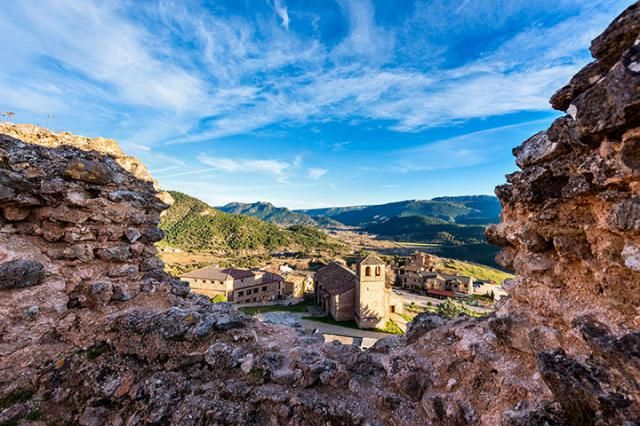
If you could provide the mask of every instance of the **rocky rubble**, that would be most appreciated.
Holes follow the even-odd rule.
[[[510,295],[491,318],[446,320],[424,313],[411,324],[407,335],[383,339],[367,351],[320,340],[295,329],[256,321],[226,304],[211,304],[206,298],[190,293],[186,284],[165,274],[152,244],[163,236],[156,226],[165,207],[151,181],[122,164],[117,150],[77,145],[71,137],[65,144],[50,144],[15,133],[0,136],[0,414],[0,424],[136,425],[141,424],[249,424],[540,425],[637,424],[640,420],[640,157],[638,44],[640,9],[634,4],[593,43],[594,61],[553,97],[553,105],[569,113],[513,151],[522,170],[508,176],[508,183],[495,189],[503,204],[502,223],[487,230],[490,240],[504,247],[499,262],[517,272],[517,279],[504,284]]]

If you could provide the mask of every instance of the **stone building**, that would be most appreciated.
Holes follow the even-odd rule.
[[[225,296],[227,300],[236,303],[249,303],[275,300],[284,296],[284,282],[281,276],[269,272],[227,268],[220,268],[216,266],[210,266],[181,275],[181,279],[188,282],[192,291],[202,294],[212,298],[220,295]]]
[[[391,298],[391,289],[385,283],[386,265],[380,258],[374,255],[370,255],[357,264],[357,274],[340,263],[333,262],[318,271],[315,275],[315,300],[334,320],[341,321],[354,320],[359,328],[376,328],[383,327],[388,319],[391,312],[402,312],[402,303],[392,303]]]
[[[357,278],[355,296],[355,303],[354,318],[359,328],[382,328],[389,318],[390,310],[391,289],[385,285],[385,274],[386,264],[378,257],[374,255],[369,255],[358,264],[357,269]]]
[[[353,319],[355,298],[356,276],[353,272],[345,266],[337,262],[332,262],[315,273],[315,299],[317,304],[329,315],[336,321],[347,321]]]
[[[424,291],[433,296],[449,297],[453,297],[457,295],[468,295],[474,293],[473,277],[459,275],[445,274],[436,270],[431,260],[430,256],[424,253],[414,253],[406,264],[398,269],[398,279],[402,287],[411,290],[417,290]]]
[[[287,297],[299,298],[304,297],[305,293],[313,291],[313,277],[312,273],[299,271],[293,271],[284,275],[284,295]]]

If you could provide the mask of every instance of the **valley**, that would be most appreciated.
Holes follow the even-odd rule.
[[[166,234],[166,238],[157,244],[167,271],[178,276],[190,271],[214,264],[224,267],[249,268],[288,264],[299,270],[314,270],[336,259],[350,260],[366,252],[377,252],[391,265],[397,265],[404,258],[417,251],[429,253],[443,259],[442,269],[451,273],[471,275],[478,279],[499,283],[512,275],[499,269],[493,259],[498,249],[484,241],[484,226],[476,224],[464,225],[447,222],[443,215],[461,221],[492,220],[500,213],[492,197],[484,196],[466,197],[447,197],[433,201],[408,201],[379,206],[351,207],[294,212],[285,208],[278,208],[268,203],[241,204],[237,203],[215,208],[194,197],[170,190],[174,203],[161,217],[160,227]],[[343,217],[347,213],[351,216],[350,223],[364,223],[363,227],[339,223],[331,217]],[[408,231],[393,230],[398,222],[410,223]],[[440,218],[411,215],[418,213],[440,214]],[[384,220],[392,214],[401,215]],[[325,226],[311,225],[325,222]],[[369,230],[382,231],[375,234]]]
[[[439,197],[428,200],[409,200],[383,204],[299,210],[294,211],[265,202],[247,203],[231,203],[217,209],[224,212],[237,215],[250,216],[281,227],[306,226],[322,229],[337,240],[346,242],[349,246],[371,249],[388,256],[405,256],[417,250],[443,257],[463,260],[499,269],[495,259],[499,248],[487,242],[484,234],[486,226],[499,222],[500,204],[495,196],[475,195],[473,196]]]

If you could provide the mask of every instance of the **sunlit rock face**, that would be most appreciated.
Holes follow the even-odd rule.
[[[515,269],[518,277],[509,290],[510,298],[491,322],[500,321],[500,333],[508,336],[522,334],[525,326],[528,339],[523,351],[535,356],[537,370],[567,420],[574,424],[591,424],[600,420],[612,424],[622,424],[624,419],[639,419],[640,349],[640,74],[640,43],[640,10],[637,3],[616,19],[604,33],[593,41],[591,48],[595,61],[587,66],[551,99],[553,106],[569,113],[554,122],[549,129],[534,136],[513,151],[521,171],[508,176],[508,183],[496,189],[503,206],[502,223],[488,230],[488,238],[505,247],[499,258],[504,266]],[[524,325],[513,327],[524,315]]]
[[[43,129],[28,131],[6,125],[0,145],[0,422],[97,425],[178,424],[279,424],[455,425],[632,424],[640,418],[640,299],[640,105],[638,59],[639,9],[635,6],[627,10],[591,47],[595,60],[553,97],[553,105],[568,112],[545,132],[536,134],[513,152],[522,171],[509,176],[508,183],[496,189],[503,205],[502,223],[487,230],[489,239],[505,248],[498,259],[519,276],[504,286],[511,295],[490,319],[445,319],[424,314],[411,324],[407,335],[383,339],[367,352],[305,335],[296,329],[260,323],[226,304],[211,304],[206,298],[190,293],[186,284],[165,274],[152,244],[163,236],[157,228],[160,214],[167,206],[149,178],[126,164],[116,143],[89,145],[86,139],[64,134],[63,143]]]

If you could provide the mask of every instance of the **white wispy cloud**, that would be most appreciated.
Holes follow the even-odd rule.
[[[287,7],[283,4],[282,0],[274,0],[273,6],[278,16],[279,16],[281,20],[281,24],[287,31],[289,28],[289,21],[290,23]]]
[[[547,123],[549,119],[541,119],[512,125],[506,125],[469,133],[451,138],[429,142],[412,148],[399,150],[389,156],[391,160],[389,170],[404,173],[450,169],[461,169],[486,163],[492,161],[498,153],[508,152],[508,147],[515,146],[526,136],[543,124]]]
[[[327,174],[329,170],[320,168],[310,168],[309,170],[308,168],[307,176],[311,179],[316,180],[318,180],[322,177]]]
[[[454,7],[446,0],[426,2],[416,1],[411,16],[393,30],[377,21],[375,8],[370,0],[339,0],[348,28],[342,39],[326,45],[322,38],[295,33],[290,27],[291,6],[280,0],[270,0],[271,19],[223,15],[195,4],[159,0],[141,9],[146,19],[132,18],[132,3],[44,0],[36,2],[15,2],[0,15],[0,36],[5,42],[0,52],[3,70],[0,75],[1,107],[36,114],[50,114],[80,123],[100,122],[103,129],[112,129],[114,121],[122,124],[112,131],[129,145],[207,141],[256,131],[276,123],[292,125],[335,120],[383,120],[388,127],[399,132],[412,132],[471,119],[518,112],[546,110],[548,97],[586,61],[584,45],[610,21],[613,9],[620,9],[624,0],[581,2],[565,0],[558,3],[579,5],[580,13],[545,27],[533,22],[489,50],[453,67],[443,62],[442,56],[456,45],[446,43],[466,31],[481,31],[489,21],[500,27],[519,13],[525,17],[539,5],[522,0],[487,2],[469,0]],[[547,1],[549,8],[557,2]]]
[[[235,159],[219,157],[214,157],[202,154],[196,158],[202,163],[208,166],[213,170],[231,173],[254,173],[272,175],[279,177],[283,177],[286,171],[293,166],[288,162],[277,160],[251,159]]]

